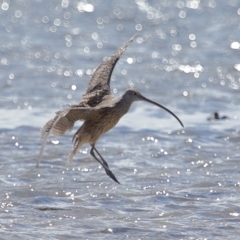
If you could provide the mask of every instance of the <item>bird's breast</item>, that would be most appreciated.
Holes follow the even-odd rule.
[[[117,116],[113,116],[105,115],[107,116],[103,116],[102,121],[102,125],[103,133],[107,132],[108,131],[114,127],[118,122],[120,119],[121,118]]]
[[[123,110],[116,107],[104,108],[100,111],[96,117],[85,121],[81,128],[81,132],[83,132],[89,134],[91,139],[90,141],[92,142],[96,142],[101,135],[107,132],[111,129],[117,124],[120,119],[126,112],[127,111]]]

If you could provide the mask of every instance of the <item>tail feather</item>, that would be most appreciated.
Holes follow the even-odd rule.
[[[70,165],[72,161],[72,160],[75,155],[77,151],[83,143],[79,142],[79,139],[77,138],[76,137],[75,142],[73,148],[71,152],[68,157],[67,161],[67,165]]]

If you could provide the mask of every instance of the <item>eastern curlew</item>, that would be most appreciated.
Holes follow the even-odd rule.
[[[120,57],[127,47],[133,40],[136,34],[131,38],[110,57],[99,66],[94,73],[90,81],[86,92],[81,101],[78,105],[72,105],[63,110],[56,112],[56,116],[45,124],[41,130],[42,138],[42,144],[36,165],[39,166],[43,151],[50,133],[57,135],[63,135],[66,131],[70,131],[73,127],[75,121],[80,120],[85,121],[74,135],[73,138],[74,145],[72,151],[69,156],[67,161],[68,165],[72,160],[78,149],[85,143],[89,143],[91,147],[90,153],[94,159],[98,161],[104,169],[107,175],[116,182],[119,183],[118,181],[110,169],[107,163],[98,151],[95,146],[96,143],[102,134],[104,134],[115,126],[123,115],[127,113],[131,105],[135,101],[145,101],[164,109],[176,118],[183,128],[181,120],[172,112],[163,106],[146,98],[138,91],[134,89],[129,89],[124,93],[122,97],[115,98],[111,95],[110,84],[111,75],[114,68]]]

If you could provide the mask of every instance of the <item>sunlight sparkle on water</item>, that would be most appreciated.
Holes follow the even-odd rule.
[[[52,140],[52,143],[55,145],[59,144],[59,141],[57,140]]]
[[[1,5],[2,10],[7,11],[9,8],[9,3],[5,2],[4,1]]]
[[[193,41],[194,39],[195,41],[196,37],[194,34],[190,34],[189,37],[189,39]]]
[[[240,43],[238,42],[232,42],[230,46],[232,49],[239,49],[240,47]]]
[[[84,2],[80,2],[79,1],[78,6],[77,8],[79,12],[85,12],[83,11],[88,12],[93,12],[94,10],[94,6],[91,4],[87,4]]]
[[[228,214],[231,216],[238,217],[239,215],[240,214],[235,212],[233,213]]]
[[[236,70],[240,71],[240,64],[235,64],[234,67]]]
[[[71,88],[74,92],[77,88],[76,85],[72,85]]]
[[[127,57],[127,63],[130,64],[134,63],[134,59],[129,57],[128,59]]]

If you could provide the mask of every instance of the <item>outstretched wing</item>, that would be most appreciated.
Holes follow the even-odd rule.
[[[96,108],[84,107],[79,107],[73,106],[60,111],[56,112],[56,116],[45,124],[41,131],[42,140],[42,144],[40,152],[38,157],[37,166],[39,165],[43,151],[47,141],[49,135],[52,133],[56,135],[63,135],[66,131],[70,131],[77,120],[85,120],[93,118],[95,118],[98,110],[100,109]]]
[[[99,66],[95,71],[89,83],[87,90],[80,103],[81,106],[89,106],[93,107],[100,103],[102,100],[104,96],[109,95],[111,94],[110,87],[110,81],[113,70],[120,57],[126,49],[128,46],[133,40],[137,34],[137,33],[133,36],[126,42],[110,57]]]
[[[43,127],[41,131],[42,138],[47,134],[51,133],[59,136],[63,135],[66,131],[70,131],[77,120],[86,120],[94,114],[92,108],[86,107],[77,107],[73,106],[75,107],[70,107],[60,111],[56,112],[56,116],[52,119],[47,122]]]

